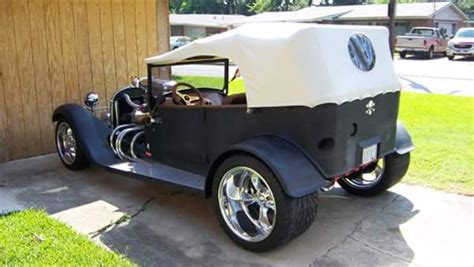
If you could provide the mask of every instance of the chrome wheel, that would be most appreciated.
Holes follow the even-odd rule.
[[[61,123],[57,126],[56,137],[56,142],[57,148],[59,155],[65,164],[69,165],[73,164],[76,158],[77,149],[76,142],[72,129],[68,123],[64,122],[59,122]]]
[[[381,179],[384,173],[385,167],[385,161],[384,159],[380,159],[376,164],[375,168],[372,171],[363,173],[359,175],[354,177],[352,176],[343,178],[346,183],[355,188],[361,189],[365,189],[370,188],[376,185]]]
[[[269,236],[274,228],[276,219],[276,207],[275,198],[270,187],[263,177],[253,169],[243,166],[239,166],[231,169],[225,173],[220,181],[218,189],[218,202],[221,213],[227,225],[235,235],[244,240],[251,242],[258,242],[263,240]]]

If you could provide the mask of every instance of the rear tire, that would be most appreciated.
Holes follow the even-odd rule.
[[[368,184],[363,186],[358,184],[358,181],[360,181],[362,173],[357,173],[351,176],[339,179],[338,182],[343,189],[349,193],[360,196],[371,196],[379,194],[385,191],[394,185],[399,182],[406,173],[408,169],[410,160],[410,153],[399,155],[395,153],[387,155],[384,159],[384,165],[383,170],[380,175],[372,184]]]
[[[68,121],[64,119],[58,120],[55,132],[56,144],[57,151],[61,161],[68,169],[73,170],[79,170],[87,168],[90,164],[89,161],[83,151],[81,150],[79,141],[76,136],[71,125]]]
[[[239,154],[227,158],[218,168],[214,176],[212,189],[214,209],[221,226],[229,238],[244,249],[256,252],[268,251],[286,243],[305,232],[315,219],[318,208],[318,192],[313,193],[299,198],[292,198],[285,194],[274,174],[265,164],[256,158],[248,155]],[[269,190],[273,199],[273,212],[267,213],[266,220],[260,220],[261,209],[264,205],[255,207],[259,202],[248,205],[247,209],[239,210],[238,208],[248,204],[236,204],[234,192],[240,192],[241,198],[247,200],[239,203],[253,203],[248,199],[262,199],[258,197],[252,197],[252,188],[255,188],[254,183],[255,177],[260,177],[262,182],[258,184]],[[251,210],[260,215],[253,217],[259,224],[252,223],[247,214],[252,215]],[[238,174],[238,170],[251,171],[244,174]],[[256,225],[269,225],[271,221],[271,231],[269,226],[261,228]],[[238,187],[238,184],[247,184],[247,186]],[[244,182],[244,177],[248,177],[248,183]],[[250,188],[241,190],[234,188],[246,188]],[[255,193],[259,191],[254,189]]]
[[[426,57],[429,59],[433,59],[434,57],[434,48],[432,47],[431,46],[428,52],[427,51]]]

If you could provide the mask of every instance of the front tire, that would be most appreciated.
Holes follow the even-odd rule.
[[[218,168],[215,174],[212,187],[214,208],[218,219],[225,233],[236,243],[244,249],[256,252],[268,251],[286,243],[300,235],[307,230],[314,220],[318,209],[318,197],[317,192],[298,198],[289,197],[283,191],[273,172],[262,162],[255,157],[239,154],[227,158]]]
[[[378,161],[377,165],[366,171],[359,172],[349,176],[350,177],[345,177],[338,180],[339,185],[346,191],[349,193],[360,196],[371,196],[379,194],[385,191],[400,181],[407,171],[409,166],[410,158],[410,153],[400,155],[393,153]],[[369,179],[364,176],[373,177],[372,179]]]
[[[453,59],[454,61],[454,56],[447,56],[448,60],[452,61]]]
[[[402,59],[405,59],[407,54],[405,53],[407,52],[400,52],[399,54]]]
[[[69,122],[61,118],[57,123],[55,134],[56,140],[56,146],[59,157],[62,162],[68,169],[75,170],[79,170],[87,168],[89,166],[89,162],[83,151],[81,149],[78,142],[79,142]]]

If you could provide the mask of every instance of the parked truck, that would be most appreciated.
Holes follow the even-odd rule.
[[[436,28],[420,27],[413,27],[410,32],[405,35],[399,36],[396,37],[396,47],[395,51],[399,53],[401,58],[405,58],[407,54],[412,54],[416,56],[424,56],[430,59],[433,58],[436,53],[445,54],[448,41],[449,37],[443,33],[440,29]]]

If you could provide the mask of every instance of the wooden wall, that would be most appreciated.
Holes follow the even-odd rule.
[[[116,89],[128,83],[131,76],[145,75],[146,66],[143,62],[144,58],[169,49],[168,0],[0,0],[0,162],[48,153],[54,151],[54,126],[51,120],[51,114],[55,107],[67,102],[81,103],[85,94],[90,91],[99,92],[101,105],[107,105],[107,100]]]

